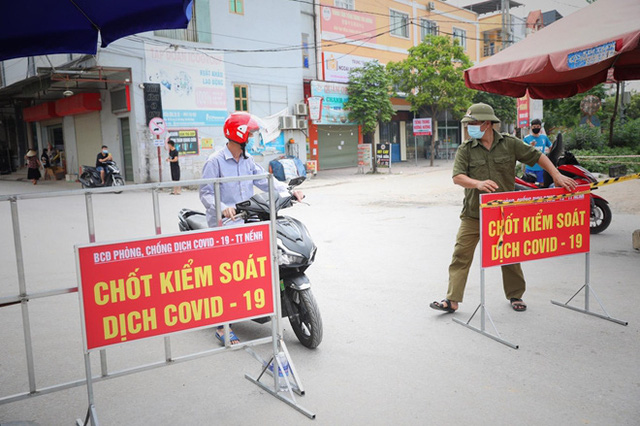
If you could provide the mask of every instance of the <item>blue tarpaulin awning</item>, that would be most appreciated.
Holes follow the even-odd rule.
[[[165,29],[187,28],[191,14],[192,0],[22,0],[6,2],[0,14],[0,61],[14,58],[61,53],[75,53],[96,54],[99,35],[102,48],[122,37],[143,32]]]

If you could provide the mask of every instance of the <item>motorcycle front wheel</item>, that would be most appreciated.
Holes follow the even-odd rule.
[[[598,198],[593,198],[594,203],[591,208],[590,227],[590,234],[597,234],[602,232],[610,225],[612,218],[612,213],[609,206],[607,202],[603,200]]]
[[[299,291],[288,288],[285,290],[291,302],[292,313],[289,316],[289,321],[295,334],[303,346],[311,349],[315,348],[321,343],[323,335],[323,330],[322,321],[317,303],[310,289]]]
[[[111,186],[124,186],[125,184],[124,180],[120,177],[112,177],[111,182]],[[119,194],[123,191],[115,191],[116,194]]]

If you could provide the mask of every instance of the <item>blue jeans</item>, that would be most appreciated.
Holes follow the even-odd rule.
[[[544,171],[542,170],[534,170],[527,167],[525,169],[526,174],[527,173],[532,173],[536,175],[536,178],[537,182],[542,183],[544,182]]]

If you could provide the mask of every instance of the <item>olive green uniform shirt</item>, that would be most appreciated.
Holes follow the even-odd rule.
[[[535,148],[514,137],[501,134],[494,130],[494,140],[490,150],[486,149],[478,139],[471,139],[463,142],[456,152],[453,169],[453,176],[463,174],[480,181],[493,180],[499,187],[496,192],[514,191],[515,187],[515,172],[516,160],[533,167],[538,161],[542,153]],[[479,200],[480,190],[465,188],[465,196],[461,216],[479,219]]]

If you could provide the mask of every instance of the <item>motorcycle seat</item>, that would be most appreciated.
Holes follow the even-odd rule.
[[[190,216],[186,218],[186,221],[191,229],[193,230],[200,229],[204,229],[208,228],[208,224],[206,218],[206,216],[201,214],[196,214]]]

